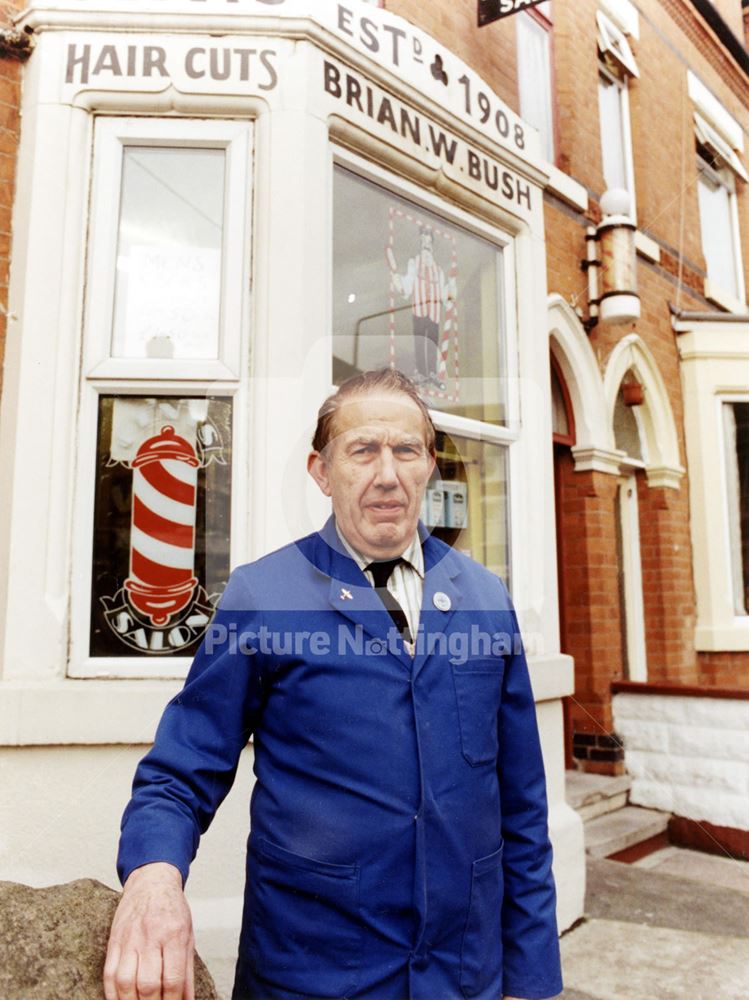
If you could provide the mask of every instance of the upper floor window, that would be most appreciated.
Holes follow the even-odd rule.
[[[601,59],[599,70],[599,114],[604,182],[606,189],[618,188],[626,190],[630,195],[633,219],[635,214],[635,189],[628,88],[630,79],[639,75],[637,65],[625,35],[608,17],[599,11],[597,15],[598,27],[598,46]]]
[[[744,296],[736,204],[735,180],[731,172],[724,167],[703,147],[698,149],[698,192],[702,245],[709,281],[732,299],[741,300]]]
[[[553,46],[551,1],[548,1],[520,14],[517,20],[518,78],[520,113],[524,120],[538,130],[543,154],[549,162],[555,162],[556,152],[555,129],[555,114],[552,53]]]
[[[709,297],[742,303],[745,297],[736,194],[736,175],[747,181],[747,175],[740,160],[728,139],[703,116],[695,111],[695,125],[698,179],[698,193],[702,246],[706,264],[708,284],[706,291]]]

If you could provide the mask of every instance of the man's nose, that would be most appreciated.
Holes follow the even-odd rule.
[[[391,449],[386,447],[381,449],[377,460],[376,477],[375,481],[377,485],[384,487],[392,487],[398,485],[398,480],[396,460]]]

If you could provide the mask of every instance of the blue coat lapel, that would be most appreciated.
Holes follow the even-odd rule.
[[[460,564],[451,548],[444,543],[430,535],[425,527],[420,523],[419,530],[423,546],[425,566],[425,575],[420,624],[420,638],[413,664],[414,677],[434,651],[438,656],[442,645],[438,639],[441,634],[447,635],[450,620],[461,603],[462,595],[458,585],[458,579],[460,572]],[[445,595],[449,602],[448,610],[441,610],[435,603],[434,597],[439,594]],[[446,603],[443,598],[439,603]]]
[[[371,638],[386,643],[393,654],[410,670],[411,658],[404,648],[400,636],[396,637],[392,620],[379,597],[361,570],[342,545],[336,530],[332,515],[317,536],[314,552],[315,565],[330,578],[328,597],[331,607],[348,619],[355,628],[359,627]]]
[[[413,660],[404,648],[400,639],[393,641],[393,624],[389,614],[367,579],[340,542],[332,515],[317,535],[313,536],[312,555],[315,566],[330,579],[328,601],[334,609],[373,638],[388,643],[391,651],[415,675],[434,651],[438,653],[446,640],[440,641],[440,634],[447,634],[448,623],[462,600],[457,584],[461,566],[449,546],[431,536],[423,524],[419,523],[419,532],[423,547],[425,568],[424,590],[416,655]],[[441,610],[433,603],[436,594],[446,595],[450,605],[447,610]]]

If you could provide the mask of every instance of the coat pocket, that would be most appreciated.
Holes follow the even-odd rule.
[[[502,845],[498,850],[488,856],[473,862],[469,908],[462,944],[460,985],[464,996],[468,998],[476,996],[486,989],[496,985],[497,994],[501,995],[502,969],[502,910],[503,894]]]
[[[452,666],[460,729],[462,754],[472,766],[495,761],[498,753],[498,715],[501,699],[504,663],[501,658],[493,660],[470,661]]]
[[[357,985],[361,959],[362,929],[359,917],[359,866],[323,862],[293,853],[265,839],[252,837],[251,841],[248,873],[251,896],[252,923],[250,945],[254,967],[260,978],[278,987],[317,997],[332,998],[347,998]]]

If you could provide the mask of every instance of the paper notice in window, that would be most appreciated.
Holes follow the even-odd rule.
[[[188,359],[192,358],[209,359],[218,356],[220,303],[221,251],[215,248],[175,247],[133,245],[127,258],[118,259],[118,286],[126,295],[124,331],[115,345],[115,354],[119,356]]]

